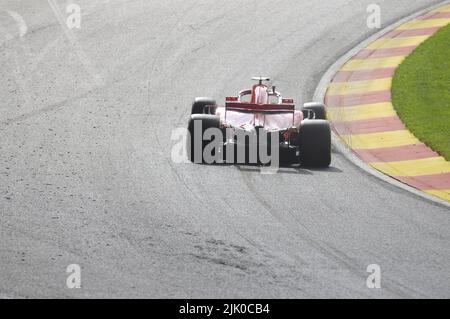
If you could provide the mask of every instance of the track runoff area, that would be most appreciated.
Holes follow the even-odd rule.
[[[440,29],[450,23],[450,5],[444,5],[408,22],[404,23],[367,46],[342,66],[329,85],[325,100],[328,108],[328,115],[333,124],[334,129],[351,150],[369,165],[379,171],[428,194],[450,201],[450,162],[422,142],[410,132],[398,116],[392,102],[392,83],[395,72],[408,55]]]

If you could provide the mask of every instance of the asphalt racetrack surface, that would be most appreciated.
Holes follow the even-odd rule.
[[[276,174],[261,174],[259,167],[211,166],[172,162],[171,152],[177,141],[171,139],[174,129],[186,127],[193,97],[209,95],[219,100],[249,86],[251,76],[269,75],[285,97],[293,97],[298,103],[309,101],[322,75],[334,61],[374,32],[366,26],[367,7],[373,0],[282,1],[192,0],[143,1],[77,1],[82,11],[81,29],[66,28],[66,1],[2,0],[0,11],[0,298],[23,297],[277,298],[342,297],[371,298],[450,297],[450,210],[425,200],[368,175],[335,151],[330,169],[320,170],[285,167]],[[438,1],[380,0],[383,27]],[[68,264],[81,265],[82,289],[67,289]],[[369,289],[366,284],[369,264],[381,266],[381,289]]]

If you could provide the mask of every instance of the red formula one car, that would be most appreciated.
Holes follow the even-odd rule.
[[[202,97],[196,98],[192,106],[188,127],[187,149],[189,159],[196,163],[253,163],[266,164],[277,156],[280,161],[287,159],[306,166],[317,167],[326,167],[330,165],[331,159],[331,134],[330,125],[326,118],[326,109],[324,105],[319,103],[308,103],[296,111],[293,99],[283,98],[275,87],[270,88],[264,84],[269,78],[258,77],[252,79],[258,81],[251,89],[240,91],[237,96],[226,97],[225,106],[218,106],[213,99]]]

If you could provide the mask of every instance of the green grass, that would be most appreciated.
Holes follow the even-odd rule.
[[[410,55],[406,59],[396,71],[393,82],[392,93],[394,107],[402,120],[413,134],[419,139],[448,160],[450,159],[450,24],[429,38]]]

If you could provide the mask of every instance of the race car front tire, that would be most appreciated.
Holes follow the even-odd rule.
[[[190,118],[188,124],[188,138],[186,139],[187,145],[187,152],[188,158],[191,162],[196,163],[205,163],[204,159],[203,154],[205,147],[211,141],[205,141],[203,138],[205,131],[210,128],[215,128],[220,129],[220,119],[218,116],[207,114],[193,114]],[[195,134],[195,123],[200,121],[201,127],[200,134]],[[195,155],[195,150],[200,151],[201,149],[201,154]],[[200,143],[200,147],[195,147]]]
[[[300,153],[300,162],[302,166],[313,167],[328,167],[331,162],[331,130],[329,122],[325,120],[306,120],[303,121],[299,132],[297,144],[298,144]]]
[[[206,97],[196,97],[192,105],[191,112],[191,114],[204,114],[205,108],[207,106],[214,106],[210,108],[211,112],[211,114],[215,114],[215,110],[216,102],[214,99]]]

